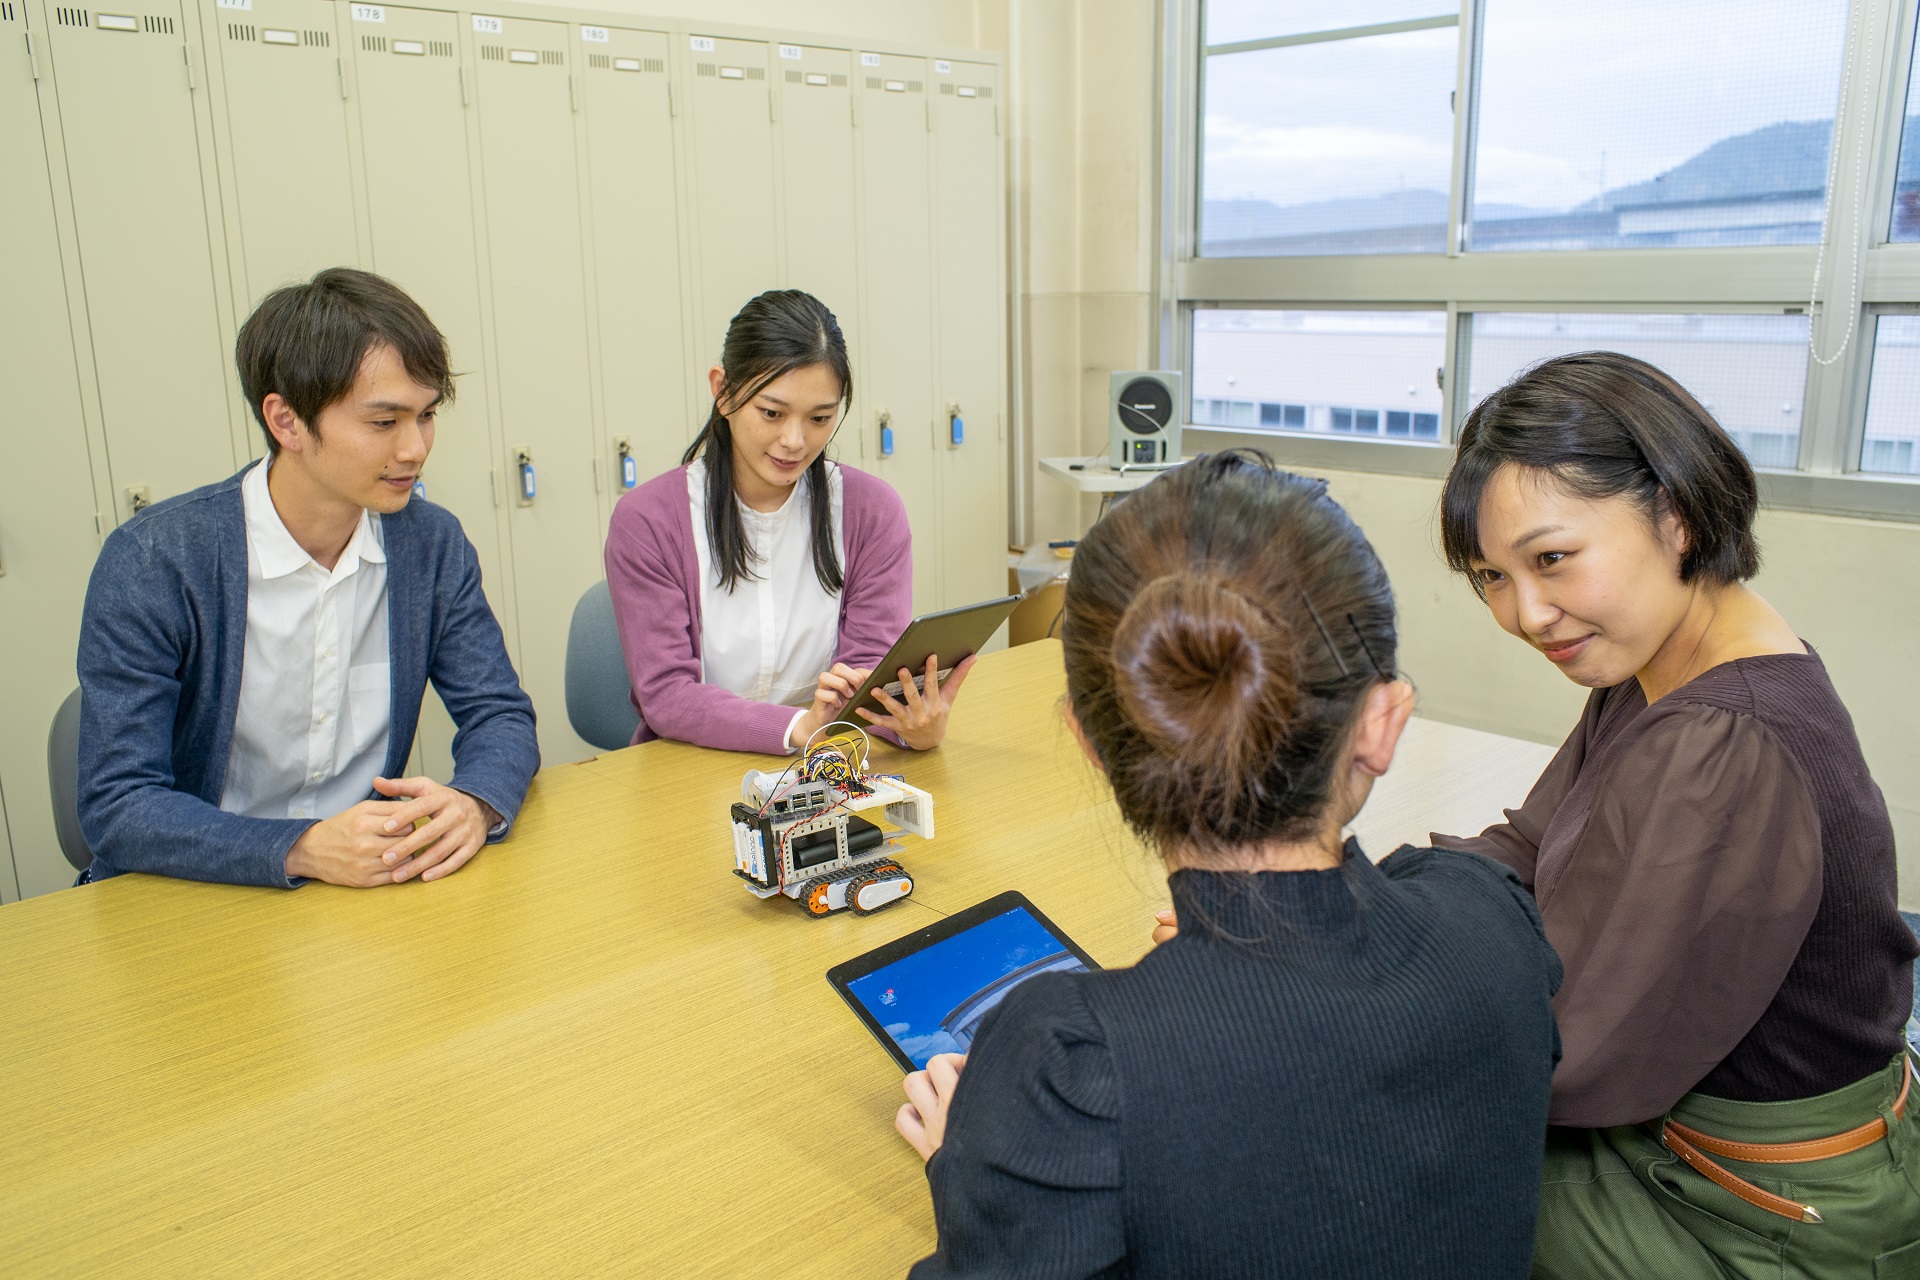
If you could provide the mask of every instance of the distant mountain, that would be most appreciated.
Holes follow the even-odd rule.
[[[1626,207],[1668,203],[1752,199],[1775,195],[1824,191],[1826,181],[1832,120],[1776,123],[1715,142],[1691,158],[1652,179],[1611,190],[1570,210],[1574,213],[1590,213]]]
[[[1338,199],[1282,206],[1258,199],[1206,200],[1203,211],[1203,235],[1208,242],[1250,240],[1281,236],[1317,235],[1423,225],[1444,225],[1447,219],[1447,193],[1428,189],[1412,189],[1375,197]],[[1513,217],[1547,213],[1520,206],[1494,205],[1492,217]],[[1481,215],[1488,216],[1486,206],[1481,206]]]

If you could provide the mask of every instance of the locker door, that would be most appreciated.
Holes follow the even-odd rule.
[[[127,487],[144,486],[153,501],[224,478],[236,467],[225,382],[228,351],[219,320],[210,236],[217,224],[204,198],[193,98],[200,76],[188,59],[182,8],[175,0],[111,0],[112,11],[47,7],[49,44],[68,174],[111,474],[121,517],[133,514]]]
[[[768,198],[775,181],[773,129],[767,75],[768,48],[764,43],[689,36],[692,143],[690,155],[697,269],[696,346],[692,354],[695,363],[718,361],[728,321],[750,298],[778,286],[776,202]],[[704,363],[693,404],[706,409]]]
[[[934,482],[933,452],[931,256],[929,190],[929,120],[923,59],[864,53],[860,55],[860,239],[865,363],[867,456],[870,467],[895,487],[906,504],[913,535],[915,613],[944,606],[939,581],[937,492]],[[875,419],[880,412],[890,414],[892,453],[886,454]]]
[[[486,235],[501,416],[509,481],[509,527],[520,626],[522,682],[536,705],[543,759],[549,765],[584,758],[595,751],[571,732],[565,713],[564,662],[568,624],[581,593],[603,576],[601,531],[597,511],[580,196],[568,26],[549,21],[475,18],[475,24],[499,22],[500,32],[475,35]]]
[[[850,51],[782,44],[778,50],[778,128],[780,175],[779,204],[786,286],[814,294],[834,313],[848,342],[856,391],[860,394],[831,450],[833,457],[858,461],[862,456],[865,397],[856,228],[858,217]]]
[[[210,45],[219,63],[226,107],[224,130],[237,205],[242,275],[236,286],[237,313],[244,317],[272,289],[307,279],[326,266],[359,265],[362,257],[356,240],[342,51],[334,46],[334,4],[327,0],[252,0],[251,10],[217,9],[208,14]]]
[[[6,409],[0,413],[0,457],[7,459],[7,481],[0,489],[0,652],[7,659],[0,697],[0,782],[10,803],[0,837],[0,902],[66,886],[74,878],[54,835],[46,764],[46,738],[54,713],[76,684],[75,657],[82,601],[99,539],[77,368],[39,101],[25,44],[28,14],[18,0],[0,0],[0,112],[0,345],[0,387],[5,387]],[[36,29],[33,40],[44,58],[45,32]]]
[[[691,358],[686,354],[674,141],[668,85],[668,36],[622,29],[581,28],[605,40],[582,41],[589,164],[586,176],[590,202],[601,416],[605,433],[600,462],[614,499],[632,486],[614,439],[627,442],[632,462],[629,476],[635,485],[676,465],[696,426],[687,392]]]
[[[935,410],[943,429],[935,447],[937,484],[942,498],[939,534],[943,598],[950,606],[1003,594],[1005,578],[1007,468],[1004,423],[1005,294],[1002,239],[1004,223],[995,69],[990,63],[936,63],[934,79],[934,248],[937,372]],[[948,412],[958,412],[963,425],[959,444],[946,424]]]
[[[447,337],[456,378],[457,400],[440,413],[433,452],[421,476],[429,499],[455,513],[476,550],[488,599],[519,665],[512,585],[503,554],[493,472],[501,465],[484,366],[482,299],[464,88],[458,56],[459,19],[450,12],[355,4],[350,46],[371,232],[370,267],[409,292]],[[426,772],[444,781],[451,776],[451,721],[429,689],[418,738]]]

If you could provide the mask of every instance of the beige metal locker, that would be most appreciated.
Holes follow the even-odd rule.
[[[486,245],[490,270],[495,365],[509,489],[509,526],[519,619],[521,676],[538,714],[543,761],[550,765],[590,756],[594,750],[572,733],[565,714],[564,659],[570,614],[580,595],[603,575],[601,530],[594,484],[595,454],[588,357],[587,304],[575,120],[579,90],[570,65],[576,47],[565,24],[474,16],[475,27],[498,23],[499,31],[475,31]]]
[[[949,607],[1002,594],[1005,584],[1007,470],[1004,431],[1005,281],[1003,265],[1004,202],[1002,196],[996,67],[986,64],[942,60],[934,62],[933,146],[936,393],[936,414],[941,426],[935,473],[941,497],[939,538],[943,600]]]
[[[851,51],[782,44],[776,48],[780,232],[783,246],[784,286],[812,293],[834,312],[850,347],[857,391],[864,390],[859,299],[855,141],[852,119]],[[856,462],[861,458],[864,395],[835,442],[834,455]]]
[[[7,458],[7,482],[0,494],[0,653],[6,656],[0,691],[0,783],[6,802],[0,839],[0,902],[66,886],[75,875],[56,844],[46,766],[47,732],[55,712],[77,683],[75,653],[84,592],[98,545],[93,484],[47,153],[41,126],[42,95],[52,98],[46,71],[44,29],[33,30],[37,59],[27,58],[27,13],[19,0],[0,2],[0,148],[0,296],[0,387],[5,387],[6,407],[0,414],[0,456]],[[36,62],[43,78],[36,93]]]
[[[584,180],[590,204],[601,436],[599,464],[609,499],[676,465],[696,426],[688,392],[691,360],[685,348],[686,325],[678,218],[675,145],[668,78],[669,38],[664,34],[603,27],[580,27],[579,53],[583,54],[588,161]]]
[[[371,235],[370,268],[394,280],[420,303],[449,340],[458,397],[439,417],[434,448],[422,477],[428,499],[455,513],[476,550],[487,595],[518,663],[518,632],[501,531],[504,514],[495,498],[502,449],[490,415],[490,390],[484,370],[483,292],[475,225],[477,196],[469,152],[467,90],[458,56],[460,21],[453,13],[388,6],[353,5],[349,49]],[[452,722],[429,689],[417,738],[427,773],[444,781],[451,776]]]
[[[211,245],[220,228],[207,203],[194,98],[204,81],[185,40],[186,13],[170,0],[110,0],[111,9],[46,7],[48,40],[92,342],[92,376],[97,380],[114,492],[121,519],[143,504],[227,477],[237,466],[225,379],[229,355],[216,299],[221,286]]]
[[[767,72],[769,49],[764,43],[697,36],[686,37],[692,139],[689,157],[697,280],[694,362],[717,361],[729,320],[750,298],[778,286],[777,207],[766,195],[774,189],[774,140]],[[705,377],[700,377],[693,403],[705,410]]]
[[[274,288],[305,280],[324,267],[359,265],[347,125],[346,74],[335,33],[336,5],[329,0],[250,0],[251,9],[210,7],[205,12],[210,60],[215,60],[224,102],[221,132],[233,195],[240,254],[235,311],[243,317]]]
[[[945,600],[939,582],[937,489],[934,479],[934,442],[929,153],[929,116],[925,60],[861,52],[856,66],[861,170],[859,235],[861,258],[863,345],[867,443],[865,464],[893,485],[906,504],[913,535],[915,612],[941,607]],[[891,453],[878,418],[887,414]]]

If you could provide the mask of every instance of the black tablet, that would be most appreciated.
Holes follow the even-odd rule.
[[[920,1070],[936,1053],[967,1053],[981,1020],[1014,986],[1040,973],[1097,970],[1100,966],[1020,893],[1008,891],[828,970],[828,981],[904,1071]]]
[[[924,689],[925,666],[929,657],[939,656],[938,676],[943,682],[953,668],[984,646],[1023,598],[1015,595],[921,616],[914,619],[840,713],[853,721],[852,709],[862,706],[879,715],[887,710],[872,695],[875,688],[883,688],[898,701],[904,690],[897,673],[903,668],[913,672],[915,688]]]

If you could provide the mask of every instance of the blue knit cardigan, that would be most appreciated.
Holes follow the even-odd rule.
[[[108,536],[92,572],[85,604],[77,662],[82,691],[78,812],[82,828],[95,856],[91,880],[134,871],[219,882],[293,888],[284,866],[287,852],[314,820],[249,818],[219,810],[234,734],[244,658],[249,557],[241,490],[241,474],[149,507]],[[476,555],[453,514],[416,496],[402,511],[381,517],[387,568],[391,686],[389,749],[382,776],[402,777],[413,743],[425,682],[430,678],[456,724],[453,786],[488,803],[511,824],[539,762],[533,709],[506,652],[501,630],[484,597]]]

